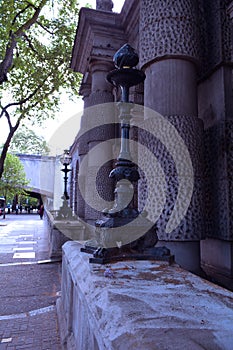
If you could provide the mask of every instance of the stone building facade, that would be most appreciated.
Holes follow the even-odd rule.
[[[80,92],[84,101],[84,110],[81,125],[81,130],[71,148],[71,154],[73,159],[70,192],[70,204],[76,214],[83,220],[92,225],[102,213],[89,205],[87,199],[91,200],[93,183],[97,182],[98,192],[107,201],[112,201],[114,185],[108,177],[109,172],[113,168],[116,155],[113,139],[120,133],[116,122],[117,114],[110,106],[120,98],[120,92],[106,81],[106,74],[114,68],[112,58],[114,54],[123,44],[128,43],[139,53],[139,68],[146,73],[145,83],[131,89],[130,100],[134,103],[145,108],[142,113],[134,117],[150,121],[146,111],[156,111],[178,134],[188,151],[192,166],[192,175],[186,165],[180,170],[173,158],[185,157],[181,150],[174,156],[169,155],[169,150],[175,149],[177,140],[167,132],[165,144],[149,132],[139,132],[137,142],[145,144],[155,156],[164,172],[166,181],[165,201],[163,209],[156,223],[160,245],[165,245],[174,253],[176,262],[186,269],[199,273],[202,269],[216,280],[233,288],[233,118],[233,81],[232,68],[233,64],[232,33],[233,2],[228,0],[125,0],[121,13],[112,13],[112,0],[98,0],[96,10],[84,8],[80,11],[79,21],[73,49],[71,68],[76,72],[83,73],[83,78]],[[179,192],[180,182],[186,189],[192,181],[192,194],[189,205],[183,217],[175,228],[166,233],[166,225],[176,206],[185,202],[188,195],[187,191]],[[97,145],[104,141],[100,156],[107,160],[98,172],[98,162],[90,151]],[[148,184],[142,178],[138,190],[139,206],[143,207]],[[155,181],[151,196],[155,201],[159,198],[155,194],[160,185]],[[149,160],[145,167],[149,169],[153,166]],[[85,166],[81,164],[85,158]]]

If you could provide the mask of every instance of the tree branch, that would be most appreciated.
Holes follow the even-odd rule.
[[[25,33],[24,36],[24,37],[28,43],[30,49],[40,57],[41,57],[38,52],[34,47],[31,40],[29,38]]]
[[[44,98],[45,98],[49,96],[56,90],[55,87],[51,88],[46,94],[45,96],[44,94]],[[39,100],[37,101],[28,108],[28,110],[30,110],[36,107],[40,102]],[[27,108],[24,112],[24,113],[27,112]]]
[[[0,177],[1,179],[4,169],[4,164],[9,147],[14,134],[18,128],[20,124],[20,119],[18,119],[15,125],[15,126],[10,128],[10,131],[7,137],[6,141],[3,146],[0,159]]]
[[[54,35],[56,33],[52,32],[41,23],[38,21],[37,20],[37,24],[44,30],[51,35]]]
[[[16,14],[12,21],[12,24],[15,24],[16,21],[19,16],[23,13],[30,7],[32,6],[29,4],[27,6]]]
[[[15,36],[17,37],[21,37],[24,33],[27,30],[36,22],[42,9],[46,3],[48,1],[46,0],[42,0],[40,4],[36,9],[34,15],[25,23],[15,32]]]
[[[41,89],[48,78],[48,75],[42,82],[41,84],[37,86],[37,87],[33,92],[23,99],[17,102],[13,102],[8,104],[4,107],[2,107],[2,111],[0,115],[0,119],[1,118],[7,109],[14,106],[21,106],[25,103],[29,101],[37,92]]]
[[[21,26],[16,31],[15,33],[11,33],[9,41],[7,45],[5,54],[4,58],[0,64],[0,84],[3,84],[6,80],[7,82],[7,74],[12,65],[13,61],[14,50],[16,46],[17,40],[19,38],[23,36],[26,30],[28,30],[37,20],[41,11],[45,4],[46,4],[47,0],[41,0],[41,2],[39,6],[35,9],[34,15]]]
[[[12,128],[12,124],[10,118],[10,116],[7,110],[4,110],[5,116],[6,116],[9,127],[10,131]]]

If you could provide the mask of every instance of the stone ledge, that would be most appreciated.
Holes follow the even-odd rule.
[[[62,258],[62,248],[63,244],[69,240],[77,240],[82,241],[88,239],[85,235],[85,228],[82,223],[78,220],[70,220],[66,219],[62,220],[56,220],[52,214],[52,212],[45,210],[44,216],[45,220],[45,228],[48,234],[49,244],[49,258]]]
[[[90,256],[79,252],[81,245],[76,242],[67,242],[63,247],[62,295],[58,305],[58,313],[63,349],[92,350],[125,350],[129,349],[140,350],[150,350],[154,349],[165,350],[180,350],[189,348],[193,350],[203,349],[220,350],[231,350],[233,342],[233,293],[200,278],[182,269],[176,265],[169,266],[166,262],[136,261],[129,261],[110,264],[106,266],[93,264],[89,264],[88,260]]]

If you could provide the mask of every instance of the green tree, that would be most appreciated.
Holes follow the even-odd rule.
[[[26,127],[25,127],[20,130],[17,131],[12,139],[9,149],[11,153],[35,154],[44,155],[48,155],[49,153],[49,148],[44,138],[40,136],[36,135],[36,133],[32,130]]]
[[[74,38],[78,17],[78,7],[77,0],[1,0],[0,7],[0,118],[6,118],[9,128],[9,132],[3,146],[0,159],[0,179],[4,169],[4,162],[13,136],[21,123],[25,120],[30,120],[32,124],[40,123],[47,118],[52,116],[59,107],[59,102],[61,93],[67,92],[70,98],[78,95],[80,80],[80,75],[72,73],[69,67],[70,63]]]
[[[13,199],[15,195],[26,195],[26,193],[24,187],[28,185],[29,181],[26,179],[26,175],[24,171],[24,168],[18,157],[9,153],[8,153],[6,157],[5,162],[4,171],[0,180],[0,191],[1,195],[3,195],[5,199],[5,203],[9,200]],[[5,214],[5,209],[4,212]]]

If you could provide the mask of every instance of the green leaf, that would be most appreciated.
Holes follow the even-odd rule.
[[[0,111],[1,118],[8,118],[8,124],[14,127],[18,121],[20,124],[24,119],[31,120],[32,125],[42,123],[45,119],[54,117],[55,112],[59,110],[61,94],[65,92],[73,99],[77,98],[82,75],[70,71],[70,65],[72,50],[78,19],[79,6],[77,0],[58,0],[54,1],[44,0],[1,0],[0,5],[0,77],[7,77],[7,80],[0,80],[0,94],[1,98]],[[5,62],[12,62],[9,66],[5,66]],[[17,128],[15,130],[11,129],[11,138]],[[37,18],[35,16],[36,11],[40,12]],[[13,50],[8,50],[13,46]]]

